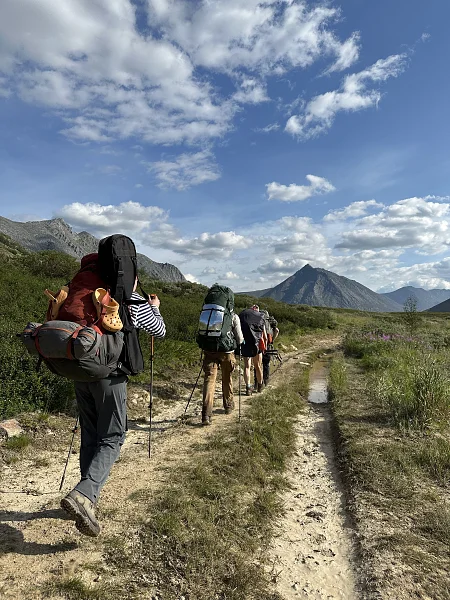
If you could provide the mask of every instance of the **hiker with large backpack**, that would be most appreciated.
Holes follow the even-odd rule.
[[[270,368],[271,354],[274,350],[273,342],[274,342],[279,333],[278,325],[276,319],[272,316],[270,316],[268,310],[262,310],[261,312],[264,318],[264,322],[267,339],[267,346],[263,352],[262,357],[263,379],[265,387],[268,384],[270,375]]]
[[[241,352],[244,359],[244,379],[246,387],[246,395],[250,396],[253,390],[251,384],[251,365],[253,364],[256,375],[256,391],[261,392],[264,387],[262,365],[262,354],[264,346],[265,335],[264,318],[257,305],[254,305],[250,308],[244,309],[239,315],[244,341],[241,347]]]
[[[222,386],[223,406],[226,414],[230,414],[234,408],[234,401],[232,376],[236,362],[234,352],[243,341],[239,318],[234,312],[234,294],[230,288],[215,283],[209,290],[205,298],[200,317],[197,341],[204,354],[203,366],[204,374],[202,417],[202,425],[211,425],[215,386],[219,366],[222,373]]]
[[[96,518],[95,510],[101,490],[107,479],[124,441],[127,424],[126,403],[128,376],[142,372],[144,367],[142,352],[137,331],[141,328],[154,337],[162,338],[165,334],[165,325],[159,310],[160,300],[155,296],[150,297],[140,288],[145,298],[135,292],[138,283],[136,250],[132,239],[122,235],[112,235],[100,241],[97,254],[88,255],[81,260],[81,268],[69,284],[56,293],[45,291],[51,300],[45,324],[30,323],[22,335],[23,340],[30,352],[37,353],[53,372],[75,381],[75,392],[81,429],[80,464],[81,480],[61,501],[61,506],[75,523],[78,531],[94,538],[100,534],[100,526]]]

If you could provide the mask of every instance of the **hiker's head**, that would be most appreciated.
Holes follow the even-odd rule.
[[[259,312],[259,306],[255,304],[251,306],[251,308],[256,311]]]

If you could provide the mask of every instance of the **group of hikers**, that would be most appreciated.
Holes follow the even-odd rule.
[[[74,381],[81,436],[79,460],[81,479],[61,501],[61,506],[82,534],[93,537],[100,535],[100,525],[96,517],[96,508],[101,491],[124,442],[127,428],[127,413],[126,406],[128,377],[143,372],[144,364],[137,330],[143,330],[155,338],[165,338],[166,326],[159,310],[161,300],[155,295],[149,295],[141,288],[137,273],[137,256],[133,241],[125,235],[112,235],[100,241],[98,252],[83,257],[80,269],[71,281],[57,292],[45,291],[50,300],[45,323],[29,323],[21,335],[22,340],[30,353],[36,355],[54,373]],[[236,356],[244,358],[245,395],[261,392],[268,382],[272,345],[279,332],[275,319],[255,305],[242,311],[238,316],[234,312],[234,293],[227,287],[216,284],[208,290],[200,316],[197,341],[203,353],[204,384],[203,388],[202,425],[211,425],[216,380],[219,367],[222,373],[222,391],[224,411],[228,415],[234,408],[232,373],[236,365]],[[251,366],[254,366],[255,384],[251,383]]]

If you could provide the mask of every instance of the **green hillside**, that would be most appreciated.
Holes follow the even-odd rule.
[[[55,291],[70,279],[77,270],[79,263],[73,257],[53,251],[45,251],[32,253],[25,251],[5,236],[0,237],[0,374],[3,401],[0,406],[0,418],[9,417],[20,412],[38,409],[48,411],[68,411],[73,404],[73,384],[50,373],[44,365],[36,372],[36,358],[29,356],[16,334],[23,330],[28,321],[42,322],[48,303],[42,291],[47,288]],[[155,343],[155,376],[169,380],[174,372],[183,369],[196,369],[200,352],[195,342],[195,338],[199,314],[206,291],[204,286],[187,282],[169,283],[150,280],[142,276],[144,287],[148,292],[157,293],[161,300],[161,310],[167,326],[167,339]],[[278,321],[281,332],[280,341],[290,342],[301,332],[313,329],[335,327],[334,317],[330,311],[299,306],[293,307],[268,299],[259,305],[268,309]],[[246,296],[236,296],[236,312],[252,304],[254,299]],[[141,341],[148,366],[149,343],[147,335],[141,334]],[[135,379],[142,383],[147,383],[150,374],[146,371]]]

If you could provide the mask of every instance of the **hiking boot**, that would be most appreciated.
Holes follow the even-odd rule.
[[[202,426],[207,426],[211,425],[212,422],[211,417],[204,417],[202,420]]]
[[[75,490],[73,490],[62,499],[60,504],[63,510],[68,514],[71,519],[75,521],[76,527],[82,534],[92,537],[97,537],[100,533],[100,526],[95,516],[94,505],[87,497]]]
[[[251,386],[247,386],[246,389],[246,396],[251,396],[252,392],[252,388]]]
[[[257,384],[257,392],[262,392],[263,388],[264,390],[265,384],[263,382]]]
[[[225,415],[228,415],[232,413],[233,409],[232,407],[226,407],[224,410]]]

